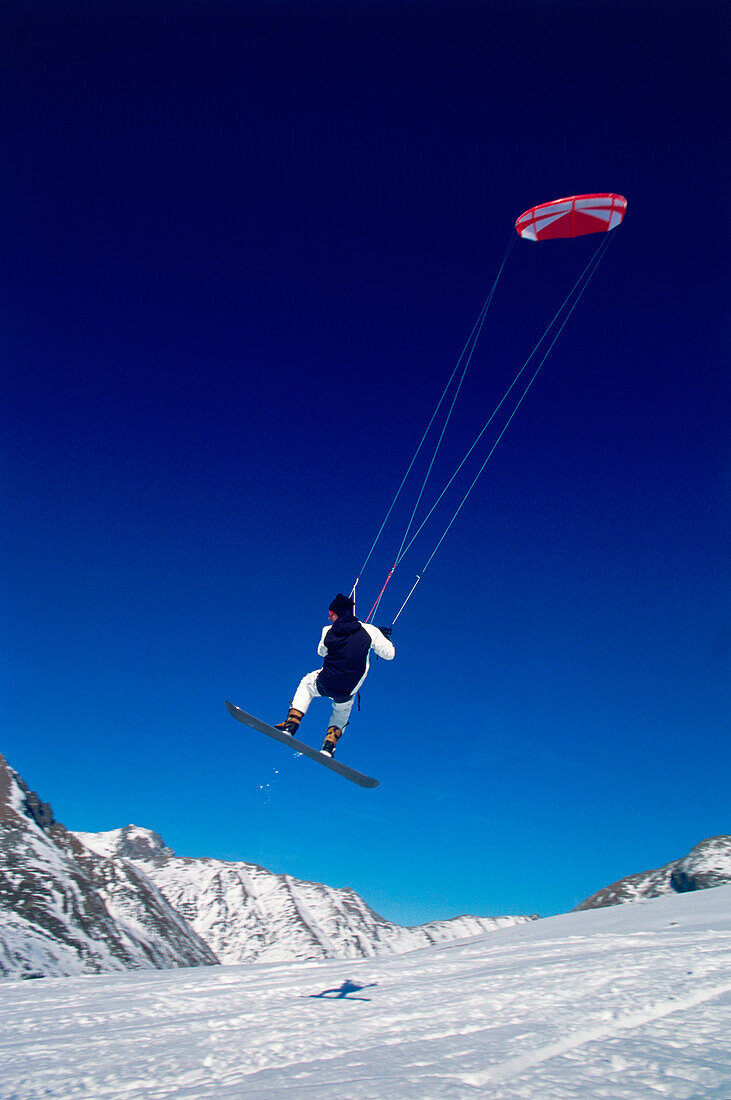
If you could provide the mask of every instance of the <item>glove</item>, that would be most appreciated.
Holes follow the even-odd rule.
[[[390,639],[393,631],[393,627],[380,627],[379,630],[385,637]]]

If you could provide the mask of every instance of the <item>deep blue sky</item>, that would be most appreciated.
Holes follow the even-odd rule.
[[[410,923],[458,913],[561,912],[617,877],[674,859],[706,836],[729,832],[729,560],[727,116],[722,2],[440,3],[24,3],[4,5],[2,331],[3,682],[1,751],[69,827],[94,831],[134,823],[156,828],[179,853],[244,859],[302,877],[355,887],[384,916]],[[364,792],[233,723],[223,698],[277,722],[303,673],[318,666],[315,648],[331,597],[353,581],[499,267],[516,217],[534,203],[584,191],[618,191],[629,198],[628,217],[487,470],[396,626],[397,661],[375,665],[339,755],[382,779],[378,791]],[[435,490],[459,460],[592,253],[599,238],[514,247],[435,469]],[[399,541],[413,496],[393,516],[361,582],[364,606],[376,597]],[[395,575],[379,619],[392,617],[441,531],[437,517]],[[329,712],[315,703],[302,732],[319,743]]]

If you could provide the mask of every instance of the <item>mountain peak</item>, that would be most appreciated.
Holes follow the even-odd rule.
[[[205,943],[144,875],[125,860],[104,858],[55,821],[50,806],[39,798],[0,756],[0,975],[19,978],[146,968],[160,969],[181,966],[214,965],[218,960]],[[157,835],[131,826],[127,828],[126,842],[139,845],[144,838],[144,851],[156,851],[164,863],[166,849]]]
[[[731,836],[722,835],[709,838],[694,846],[686,855],[659,868],[630,875],[600,890],[575,907],[575,911],[621,904],[660,896],[671,893],[682,893],[724,885],[731,882]]]
[[[165,844],[159,833],[149,829],[130,824],[119,829],[93,833],[79,832],[75,834],[89,849],[106,858],[116,857],[160,864],[175,856],[175,852]]]
[[[3,824],[16,823],[24,817],[31,820],[42,830],[48,830],[54,823],[54,816],[50,804],[42,802],[37,793],[31,790],[18,774],[10,766],[4,756],[0,753],[0,820]]]

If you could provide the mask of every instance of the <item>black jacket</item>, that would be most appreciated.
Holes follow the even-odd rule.
[[[353,696],[367,674],[369,663],[369,652],[373,639],[368,630],[352,615],[342,616],[324,633],[319,651],[326,650],[323,666],[317,678],[317,686],[321,694],[331,697],[337,702],[344,702]]]

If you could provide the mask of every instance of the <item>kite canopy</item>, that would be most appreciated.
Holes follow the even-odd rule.
[[[627,208],[627,200],[621,195],[610,193],[597,193],[567,197],[538,205],[528,210],[519,217],[515,224],[518,234],[525,239],[535,241],[562,238],[570,238],[597,232],[607,232],[620,224]]]

